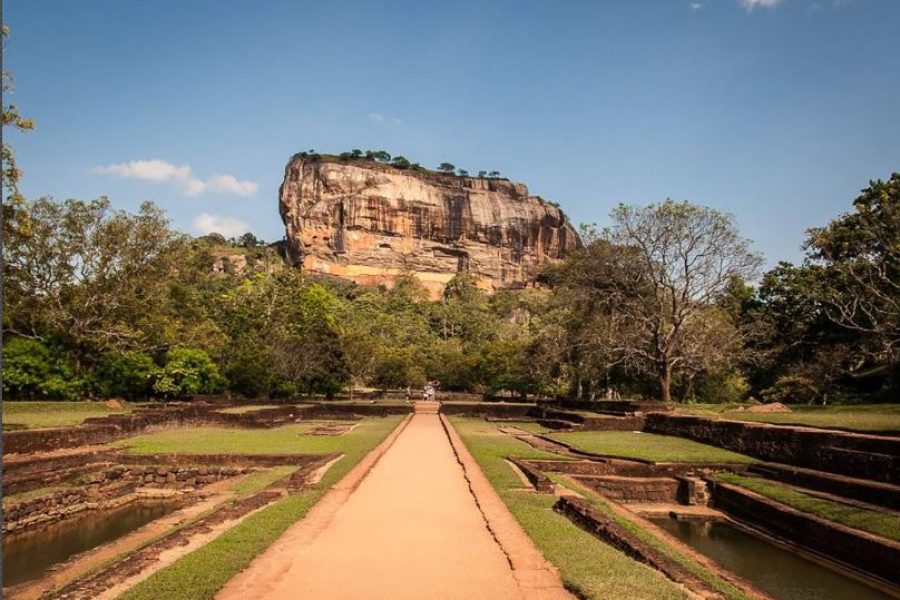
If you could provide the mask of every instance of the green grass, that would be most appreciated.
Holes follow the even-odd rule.
[[[129,453],[140,454],[171,453],[202,454],[213,453],[272,454],[321,454],[338,451],[343,447],[342,436],[312,436],[302,435],[317,425],[313,421],[271,429],[232,429],[216,427],[188,427],[171,429],[137,436],[116,442],[112,445],[127,447]],[[361,425],[353,430],[371,427],[371,422],[364,421]]]
[[[240,496],[250,495],[265,488],[278,480],[286,477],[297,471],[298,467],[294,466],[277,466],[264,469],[250,474],[235,483],[231,486],[231,490]]]
[[[719,480],[739,486],[796,509],[837,523],[896,541],[900,541],[900,517],[893,513],[873,511],[831,501],[804,493],[781,483],[764,480],[759,478],[723,473],[716,476]]]
[[[241,406],[225,408],[217,411],[217,412],[229,414],[241,414],[280,407],[277,405],[247,405],[245,406]]]
[[[213,598],[229,579],[245,568],[254,557],[270,545],[291,525],[303,517],[334,483],[342,477],[397,426],[403,418],[398,416],[366,420],[351,432],[334,439],[336,449],[346,453],[312,489],[291,495],[250,516],[209,543],[149,577],[120,596],[120,600],[205,600]]]
[[[68,486],[62,484],[58,484],[12,494],[3,494],[2,505],[5,507],[12,504],[27,500],[29,500],[67,488]]]
[[[37,402],[2,402],[3,412],[2,422],[5,430],[64,427],[79,425],[88,417],[100,417],[116,413],[128,413],[136,408],[136,404],[124,403],[121,409],[110,409],[101,402],[48,402],[41,401]]]
[[[508,427],[514,427],[531,433],[544,434],[553,432],[554,430],[543,426],[535,422],[528,422],[506,421],[503,422],[493,421],[493,424],[497,426]]]
[[[755,460],[750,457],[712,446],[677,437],[638,432],[614,431],[585,431],[579,432],[550,434],[549,437],[571,445],[581,450],[591,453],[661,462],[718,463],[747,463]]]
[[[739,405],[703,405],[686,405],[677,409],[679,413],[735,420],[791,425],[800,425],[871,432],[886,431],[900,431],[900,404],[847,405],[823,406],[790,405],[791,413],[755,413],[735,410]]]
[[[630,558],[576,526],[569,519],[551,510],[556,498],[552,495],[521,491],[522,481],[506,462],[507,456],[538,459],[560,459],[559,455],[542,452],[499,432],[493,424],[477,419],[451,416],[451,421],[487,477],[519,522],[547,559],[557,567],[566,586],[584,598],[592,599],[623,598],[640,598],[645,600],[688,598],[686,592],[654,570]]]
[[[691,558],[682,554],[656,533],[644,528],[638,523],[622,516],[615,511],[608,502],[599,495],[583,488],[574,486],[563,475],[551,473],[549,475],[552,480],[582,494],[592,507],[615,523],[627,530],[636,537],[679,564],[691,573],[707,583],[730,600],[745,600],[749,597],[740,590],[707,569],[702,565]]]

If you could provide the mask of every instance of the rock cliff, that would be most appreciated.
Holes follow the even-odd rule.
[[[459,271],[470,271],[479,287],[489,291],[532,283],[543,264],[561,258],[581,244],[577,233],[560,209],[536,196],[530,196],[525,185],[502,179],[466,177],[397,168],[367,160],[337,160],[296,156],[287,164],[280,192],[280,211],[286,230],[288,261],[310,272],[336,276],[367,284],[388,284],[403,273],[414,273],[434,297],[439,297],[445,284]]]

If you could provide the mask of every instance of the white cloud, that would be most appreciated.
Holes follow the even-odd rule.
[[[402,125],[403,121],[401,118],[393,116],[389,116],[382,113],[371,112],[368,117],[371,122],[379,125],[388,123],[394,125]]]
[[[703,8],[704,4],[701,2],[689,2],[689,7],[691,11],[697,11]]]
[[[214,232],[221,234],[226,237],[235,237],[251,230],[245,222],[235,218],[203,213],[195,218],[193,222],[194,228],[203,235],[209,234]]]
[[[752,11],[754,9],[758,7],[772,8],[779,4],[783,0],[740,0],[740,5],[748,11]]]
[[[164,160],[153,159],[149,160],[139,160],[105,166],[94,167],[93,172],[100,174],[117,175],[122,177],[160,182],[169,181],[180,181],[187,180],[192,172],[188,165],[176,166]]]
[[[257,192],[258,186],[256,182],[246,181],[241,181],[231,175],[214,175],[203,181],[191,178],[188,182],[184,193],[189,196],[195,196],[208,191],[228,193],[244,196],[249,196],[253,195]]]
[[[191,167],[186,164],[178,166],[161,159],[150,159],[133,161],[96,167],[92,169],[94,173],[155,182],[174,182],[180,185],[184,194],[188,196],[196,196],[208,191],[248,196],[254,195],[259,190],[256,182],[238,180],[235,176],[227,174],[219,174],[203,179],[194,176]]]

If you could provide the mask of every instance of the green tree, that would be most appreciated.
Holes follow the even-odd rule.
[[[198,337],[207,338],[211,332],[203,320],[181,320],[172,289],[194,276],[184,265],[190,262],[191,250],[184,237],[170,230],[164,213],[151,203],[143,203],[137,215],[111,210],[105,197],[91,202],[72,200],[60,203],[44,198],[33,202],[24,202],[3,248],[6,270],[4,282],[4,330],[24,337],[56,340],[74,353],[78,369],[92,356],[111,351],[154,351],[175,343],[190,343]]]
[[[438,167],[438,171],[445,173],[451,174],[457,169],[454,165],[448,162],[442,162]]]
[[[164,366],[157,372],[153,388],[156,393],[167,398],[189,396],[197,394],[211,394],[223,391],[227,384],[226,379],[221,375],[217,366],[206,352],[197,349],[183,348],[177,348],[166,353]]]
[[[152,395],[153,391],[154,378],[158,372],[158,368],[150,355],[136,352],[125,352],[123,353],[108,353],[101,357],[94,372],[97,390],[101,395],[119,397],[129,400],[137,400],[146,398]]]
[[[84,381],[75,375],[71,359],[60,352],[52,350],[47,346],[38,341],[20,338],[12,338],[5,342],[3,349],[3,374],[2,389],[5,397],[15,399],[42,400],[75,400],[80,398],[84,389]]]

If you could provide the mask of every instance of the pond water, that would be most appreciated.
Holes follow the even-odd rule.
[[[39,530],[4,535],[2,568],[4,588],[40,577],[49,567],[66,560],[75,554],[92,549],[117,539],[156,519],[172,512],[180,507],[180,503],[168,501],[154,503],[136,502],[114,509],[88,512],[81,516],[49,525]]]
[[[672,535],[779,600],[891,600],[892,596],[850,577],[726,523],[681,521],[669,518],[650,519]]]

